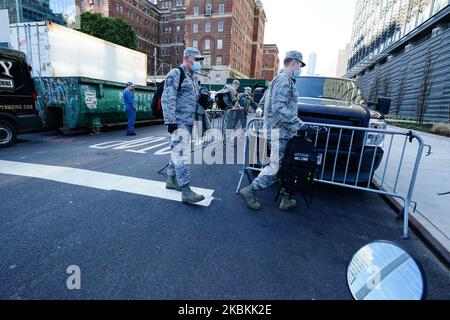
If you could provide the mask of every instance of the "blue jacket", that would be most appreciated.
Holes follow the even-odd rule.
[[[133,93],[127,88],[123,91],[123,96],[125,108],[127,110],[132,109],[136,104],[135,98]]]

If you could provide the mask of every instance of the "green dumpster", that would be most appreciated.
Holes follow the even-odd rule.
[[[124,106],[122,95],[126,85],[121,83],[78,77],[38,77],[34,79],[37,95],[36,106],[45,127],[59,127],[65,132],[75,129],[90,129],[99,130],[102,126],[109,125],[123,124],[127,121],[127,117]],[[136,98],[138,106],[138,111],[136,117],[137,122],[151,122],[155,119],[151,110],[151,103],[154,93],[154,89],[149,87],[141,86],[136,86]]]

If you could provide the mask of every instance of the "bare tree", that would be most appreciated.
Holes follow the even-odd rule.
[[[427,111],[428,107],[429,97],[431,91],[432,69],[432,55],[429,49],[426,56],[425,64],[422,76],[422,80],[417,103],[416,110],[416,122],[419,124],[423,124],[425,115]]]
[[[383,80],[382,85],[382,96],[385,97],[389,97],[390,95],[390,80],[389,71],[385,71],[387,75]]]
[[[407,80],[408,74],[407,70],[403,70],[401,74],[400,82],[398,91],[395,103],[395,107],[394,112],[396,115],[399,115],[404,99]]]
[[[378,97],[380,89],[380,81],[379,77],[376,77],[372,82],[372,83],[369,95],[369,101],[376,101],[376,100]]]

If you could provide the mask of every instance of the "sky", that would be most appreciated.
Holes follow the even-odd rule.
[[[286,52],[290,50],[297,50],[302,53],[306,63],[308,63],[309,54],[314,51],[317,55],[317,62],[316,73],[320,74],[333,76],[335,72],[338,54],[338,51],[345,48],[346,43],[350,43],[356,0],[262,0],[266,12],[267,18],[265,30],[265,44],[277,44],[280,51],[280,60],[282,61]]]

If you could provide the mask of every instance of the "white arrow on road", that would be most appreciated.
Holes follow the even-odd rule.
[[[165,183],[162,182],[118,175],[100,172],[81,169],[66,167],[17,162],[0,160],[0,173],[5,174],[36,178],[48,180],[75,185],[93,188],[110,191],[112,190],[174,201],[181,202],[181,193],[174,191],[165,189]],[[206,199],[197,205],[209,207],[213,199],[214,190],[196,188],[192,188],[194,192],[204,195]]]

